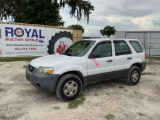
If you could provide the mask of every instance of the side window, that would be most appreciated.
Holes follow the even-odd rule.
[[[115,51],[116,56],[122,55],[131,54],[131,51],[128,45],[125,41],[114,41]]]
[[[96,45],[91,54],[93,55],[97,54],[95,55],[98,55],[98,58],[100,58],[112,56],[112,47],[111,42],[100,42],[102,43],[98,43],[98,45]]]
[[[130,43],[133,47],[137,53],[143,52],[143,48],[142,47],[138,41],[130,41]]]

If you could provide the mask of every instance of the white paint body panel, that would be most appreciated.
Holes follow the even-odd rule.
[[[93,59],[89,59],[88,57],[94,48],[99,42],[105,41],[107,40],[94,40],[93,38],[93,41],[97,41],[95,43],[87,53],[85,56],[81,57],[69,56],[57,54],[38,58],[31,61],[31,65],[37,68],[40,66],[47,67],[53,67],[54,69],[54,74],[58,74],[62,75],[63,74],[70,71],[77,71],[81,72],[83,76],[93,75],[97,74],[104,73],[121,70],[125,69],[129,69],[134,63],[140,63],[143,61],[145,61],[144,54],[145,56],[145,52],[139,53],[136,52],[129,42],[128,39],[110,39],[110,40],[112,44],[112,56],[110,57],[98,58],[94,59],[100,64],[97,67]],[[126,55],[115,56],[114,44],[113,41],[116,40],[122,40],[126,41],[132,52],[132,54]],[[127,60],[128,57],[132,57],[132,59],[131,60]],[[113,60],[113,62],[107,62],[107,60]],[[136,41],[140,41],[138,40],[133,40]]]

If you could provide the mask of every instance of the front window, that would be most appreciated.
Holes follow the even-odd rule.
[[[98,58],[108,57],[112,56],[112,49],[111,42],[109,41],[105,42],[101,42],[96,46],[92,52],[92,55],[96,54],[96,55],[100,56]]]
[[[72,56],[76,56],[80,57],[85,55],[93,45],[95,42],[96,41],[79,41],[70,46],[67,50],[62,53],[63,55]]]

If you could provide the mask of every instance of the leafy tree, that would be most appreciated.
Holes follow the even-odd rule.
[[[61,21],[62,19],[60,15],[59,14],[59,10],[56,5],[55,3],[51,3],[51,0],[27,0],[29,1],[25,1],[24,5],[26,6],[23,11],[24,11],[24,14],[21,15],[20,19],[16,19],[15,21],[20,22],[28,23],[35,24],[33,23],[48,25],[62,25],[63,27],[64,22]]]
[[[64,22],[62,22],[62,19],[60,15],[59,14],[59,10],[58,6],[54,3],[52,3],[52,0],[2,0],[2,3],[1,1],[0,6],[3,6],[0,9],[0,13],[1,19],[4,18],[6,19],[11,16],[14,20],[16,22],[28,23],[33,24],[38,24],[51,25],[59,25],[57,26],[62,25],[63,27]]]
[[[71,25],[67,27],[70,28],[74,30],[82,30],[82,33],[84,33],[84,29],[83,26],[77,24],[75,25]]]
[[[3,18],[6,19],[10,17],[14,18],[12,19],[17,19],[20,15],[21,14],[23,9],[20,8],[24,8],[21,6],[25,6],[21,4],[25,1],[23,0],[0,0],[0,15],[1,21]]]
[[[106,35],[107,37],[111,37],[110,36],[115,34],[115,28],[110,26],[106,26],[106,27],[103,28],[105,29],[100,30],[100,32],[102,36]]]
[[[61,18],[59,14],[59,8],[61,7],[65,7],[66,4],[71,9],[70,13],[71,17],[76,17],[78,21],[81,20],[82,16],[82,13],[87,19],[87,23],[89,20],[89,16],[94,9],[94,6],[92,6],[91,2],[83,0],[0,0],[0,15],[1,21],[3,18],[7,19],[7,17],[12,17],[14,21],[18,22],[22,22],[38,24],[57,25],[62,25],[65,23],[61,21]]]

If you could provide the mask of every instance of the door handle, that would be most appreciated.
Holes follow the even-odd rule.
[[[108,60],[105,62],[112,62],[114,60]]]
[[[131,60],[132,58],[133,57],[128,57],[127,60]]]

